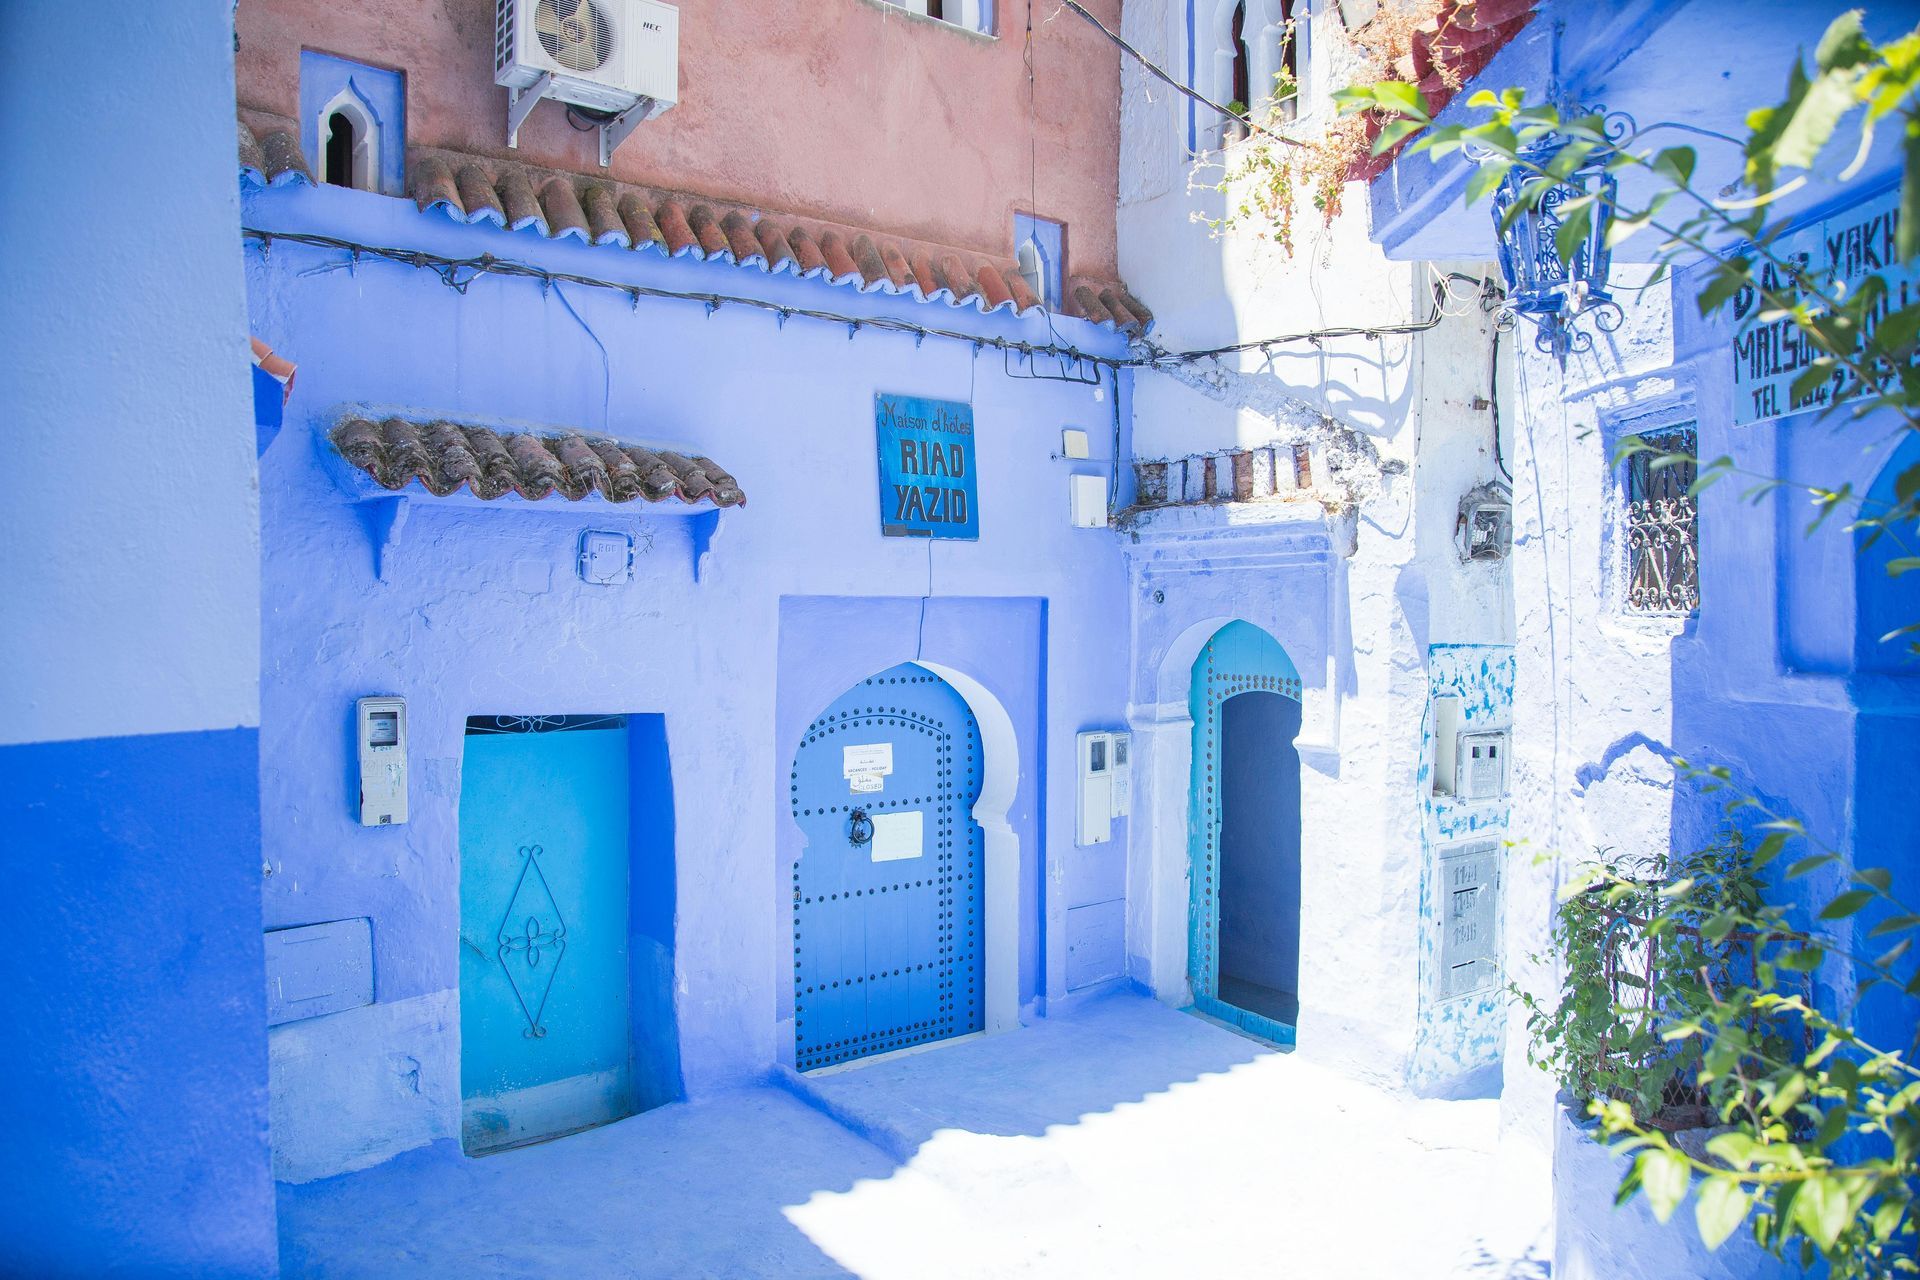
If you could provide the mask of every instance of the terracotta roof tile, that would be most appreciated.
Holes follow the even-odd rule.
[[[339,453],[386,489],[399,491],[416,482],[435,496],[447,496],[464,487],[481,499],[492,500],[513,493],[534,501],[558,492],[574,502],[596,492],[613,502],[681,500],[690,503],[705,501],[719,507],[744,505],[746,498],[733,477],[709,459],[573,432],[547,434],[502,430],[442,421],[421,423],[395,417],[378,420],[349,415],[329,435]]]
[[[1396,68],[1397,75],[1412,79],[1426,97],[1430,113],[1436,116],[1531,20],[1539,0],[1446,0],[1438,12],[1414,33],[1408,64]],[[1407,143],[1403,142],[1383,154],[1359,164],[1349,176],[1370,181],[1387,171]],[[1376,136],[1382,121],[1369,115],[1369,137]]]
[[[613,192],[601,185],[588,188],[585,204],[585,209],[592,243],[598,245],[616,245],[623,248],[631,247],[632,242],[628,231],[621,219]]]
[[[730,249],[726,238],[711,208],[705,204],[696,204],[687,210],[686,220],[704,256],[708,258],[730,258]]]
[[[570,236],[585,241],[591,240],[585,213],[571,183],[556,177],[542,185],[540,196],[550,234],[555,238]]]
[[[905,295],[988,312],[1007,309],[1023,314],[1041,306],[1009,260],[997,261],[935,245],[899,241],[858,229],[795,219],[750,208],[669,193],[428,148],[409,149],[408,191],[420,208],[465,223],[485,222],[550,238],[571,237],[599,246],[714,259],[770,274],[783,271],[861,290]],[[242,180],[263,186],[313,181],[292,131],[276,127],[258,131],[242,121],[238,132]],[[1067,288],[1064,313],[1136,335],[1152,324],[1152,314],[1118,282],[1077,278]],[[1477,0],[1484,14],[1531,0]],[[1454,0],[1456,9],[1471,11],[1475,0]]]
[[[655,217],[669,256],[679,256],[699,249],[698,241],[689,225],[687,214],[677,202],[668,199],[655,209]]]
[[[755,236],[752,222],[740,210],[732,210],[721,219],[721,229],[726,238],[735,263],[744,266],[765,264],[766,258],[759,241]]]
[[[507,170],[497,184],[498,206],[504,210],[507,228],[514,230],[534,229],[543,237],[550,235],[549,224],[536,198],[530,181],[523,171],[516,167]]]
[[[815,239],[805,228],[795,226],[787,232],[785,238],[793,250],[796,263],[802,275],[810,277],[828,270],[828,266],[820,246]],[[763,236],[771,230],[771,224],[763,220],[761,227]]]
[[[242,176],[262,185],[284,185],[302,182],[310,184],[314,181],[294,134],[288,130],[272,130],[258,135],[244,123],[239,123],[239,162]]]
[[[771,272],[787,269],[799,270],[797,253],[787,239],[772,222],[762,221],[754,229],[764,260]]]
[[[667,253],[667,242],[647,202],[638,193],[626,192],[620,198],[618,204],[621,219],[629,234],[631,246],[637,248],[650,246]]]
[[[976,271],[976,286],[980,295],[986,300],[989,310],[1011,303],[1012,295],[999,271],[990,264],[984,264]]]
[[[456,179],[459,203],[445,210],[458,221],[463,219],[468,222],[489,221],[501,226],[507,225],[507,216],[495,187],[478,166],[467,163],[459,168]]]

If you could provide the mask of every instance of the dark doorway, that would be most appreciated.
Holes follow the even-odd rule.
[[[1265,691],[1243,693],[1226,700],[1221,709],[1221,801],[1218,1000],[1291,1027],[1297,1022],[1301,896],[1300,766],[1294,742],[1301,726],[1301,703],[1296,699]]]

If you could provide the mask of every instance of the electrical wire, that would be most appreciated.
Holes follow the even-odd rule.
[[[1136,367],[1154,368],[1167,364],[1191,363],[1254,350],[1302,341],[1317,344],[1324,341],[1351,337],[1374,338],[1420,333],[1437,327],[1442,320],[1453,314],[1445,310],[1444,300],[1451,295],[1447,287],[1448,281],[1459,281],[1481,286],[1484,296],[1497,295],[1491,281],[1454,272],[1437,279],[1433,287],[1433,304],[1429,315],[1422,320],[1386,325],[1334,327],[1257,339],[1208,349],[1168,352],[1143,342],[1152,354],[1130,362]]]
[[[1497,325],[1493,329],[1491,349],[1488,399],[1491,412],[1492,438],[1494,458],[1497,467],[1511,489],[1514,478],[1504,459],[1503,453],[1499,399],[1499,351],[1501,331]]]
[[[798,318],[846,327],[852,337],[865,330],[939,338],[1030,357],[1040,355],[1076,361],[1101,369],[1155,368],[1198,363],[1249,350],[1354,337],[1372,338],[1419,333],[1436,327],[1447,314],[1441,306],[1449,279],[1492,287],[1479,279],[1454,272],[1435,284],[1435,307],[1425,320],[1387,325],[1336,327],[1275,336],[1204,350],[1168,351],[1142,339],[1137,344],[1149,354],[1120,357],[1099,355],[1063,342],[1037,343],[983,335],[880,316],[860,317],[740,295],[668,289],[546,269],[488,254],[467,258],[454,258],[421,250],[369,244],[326,235],[244,228],[242,236],[268,250],[276,241],[349,253],[349,261],[329,270],[346,268],[365,257],[435,273],[448,287],[463,295],[476,280],[489,276],[536,280],[547,284],[567,283],[619,293],[637,303],[642,297],[702,303],[710,314],[727,305],[772,313],[781,321]]]

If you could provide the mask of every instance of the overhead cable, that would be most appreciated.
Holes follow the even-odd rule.
[[[346,268],[366,257],[432,272],[456,292],[463,293],[477,280],[488,275],[537,280],[548,286],[563,283],[621,293],[636,304],[641,297],[698,302],[711,314],[726,305],[773,313],[781,325],[796,317],[845,327],[851,340],[862,329],[912,335],[918,341],[934,337],[1025,356],[1044,356],[1108,369],[1156,368],[1201,362],[1268,347],[1355,337],[1373,338],[1412,334],[1435,328],[1447,314],[1443,308],[1448,280],[1459,280],[1491,288],[1491,283],[1456,273],[1435,282],[1433,308],[1424,320],[1376,326],[1344,326],[1269,337],[1211,349],[1169,352],[1139,339],[1148,354],[1116,357],[1090,353],[1064,341],[1037,343],[984,335],[881,316],[856,316],[740,295],[667,289],[557,271],[485,254],[469,258],[455,258],[420,250],[367,244],[332,236],[246,227],[242,234],[265,249],[277,241],[350,254]]]

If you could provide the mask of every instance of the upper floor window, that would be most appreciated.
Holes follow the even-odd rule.
[[[883,3],[967,29],[986,34],[992,34],[994,0],[882,0]]]
[[[1635,452],[1627,460],[1624,481],[1626,541],[1629,560],[1626,606],[1630,612],[1646,614],[1681,614],[1695,612],[1700,604],[1697,499],[1689,492],[1697,474],[1697,434],[1693,423],[1637,434],[1649,448]]]
[[[1064,250],[1065,228],[1062,223],[1023,213],[1016,213],[1014,219],[1015,258],[1019,273],[1035,296],[1049,309],[1058,309],[1061,304],[1064,278]]]
[[[1190,81],[1199,93],[1243,116],[1263,121],[1270,112],[1286,120],[1296,116],[1307,27],[1305,0],[1189,0]],[[1195,103],[1190,105],[1189,146],[1196,151],[1211,149],[1245,136],[1246,127]]]
[[[300,98],[302,146],[321,183],[396,195],[404,192],[404,85],[401,73],[368,66],[307,49],[301,55]]]

